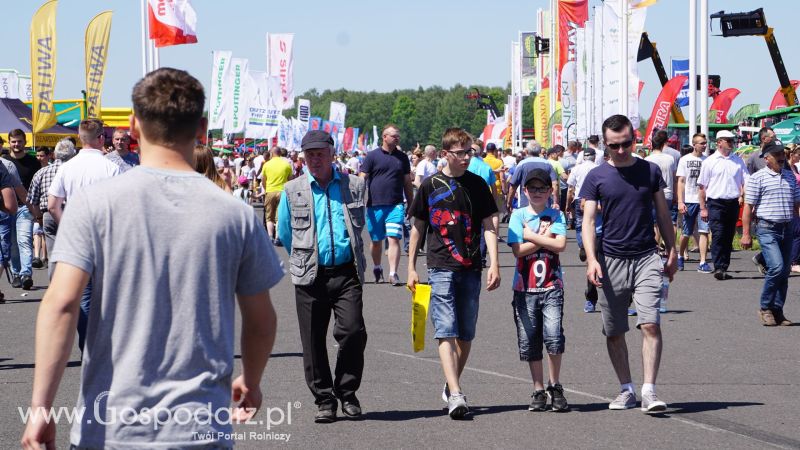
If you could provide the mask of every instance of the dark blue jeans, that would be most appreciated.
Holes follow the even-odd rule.
[[[92,283],[91,278],[88,283],[82,294],[80,304],[80,309],[77,327],[79,342],[79,349],[83,352],[85,342],[89,316],[92,291]]]
[[[760,300],[761,310],[769,309],[782,311],[786,299],[790,269],[790,259],[793,236],[792,222],[779,223],[760,220],[756,226],[756,233],[767,268]]]
[[[793,232],[793,236],[791,256],[791,264],[796,265],[800,264],[800,218],[795,218],[792,222]]]
[[[708,199],[707,203],[709,228],[712,234],[711,248],[711,252],[715,270],[727,271],[730,264],[730,259],[733,248],[733,241],[735,234],[738,217],[739,207],[738,199]]]

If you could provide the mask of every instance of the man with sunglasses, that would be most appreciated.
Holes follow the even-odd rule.
[[[582,236],[587,258],[587,278],[601,290],[598,301],[601,311],[608,352],[621,386],[621,393],[608,405],[612,411],[636,407],[636,395],[630,372],[625,334],[628,330],[628,307],[632,301],[637,305],[637,325],[643,336],[642,355],[644,371],[644,383],[642,387],[642,410],[646,413],[666,411],[666,404],[657,397],[655,387],[661,356],[662,342],[659,310],[662,280],[662,268],[671,281],[676,269],[676,254],[669,210],[664,194],[665,185],[659,166],[632,156],[634,129],[629,119],[621,115],[614,115],[605,120],[602,126],[603,135],[610,159],[589,172],[579,195],[585,200]],[[666,264],[662,263],[655,240],[652,211],[655,206],[658,227],[662,234],[668,253]],[[603,205],[603,235],[598,253],[595,252],[595,220],[599,203]]]
[[[733,278],[726,272],[729,266],[739,209],[743,202],[744,186],[748,172],[744,162],[740,156],[732,152],[735,136],[730,131],[722,130],[716,134],[717,149],[715,153],[710,156],[703,162],[698,181],[699,190],[700,218],[708,221],[712,236],[711,251],[714,264],[714,276],[718,281]]]

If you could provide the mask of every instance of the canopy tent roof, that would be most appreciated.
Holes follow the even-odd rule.
[[[34,135],[32,133],[32,110],[19,99],[14,99],[4,98],[0,100],[0,133],[5,134],[15,129],[22,129],[26,134],[26,140],[28,145],[46,146],[54,146],[62,138],[71,136],[77,138],[77,130],[57,124]]]

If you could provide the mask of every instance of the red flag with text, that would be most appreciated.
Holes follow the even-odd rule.
[[[197,19],[196,14],[189,0],[148,0],[149,32],[149,36],[154,42],[156,47],[162,47],[175,45],[197,43],[196,28]]]
[[[715,98],[710,107],[710,110],[716,110],[717,112],[714,123],[727,123],[727,115],[736,96],[740,95],[740,90],[733,88],[728,88],[723,91]]]
[[[669,80],[662,89],[654,105],[653,110],[648,122],[644,137],[644,146],[650,145],[651,137],[653,130],[658,129],[662,129],[667,126],[671,112],[671,106],[675,101],[683,85],[688,79],[686,76],[676,76]]]
[[[561,87],[561,72],[564,65],[569,61],[575,61],[577,48],[576,31],[579,28],[583,28],[585,23],[588,19],[588,0],[558,0],[558,82],[557,86]],[[559,100],[561,90],[559,87]]]

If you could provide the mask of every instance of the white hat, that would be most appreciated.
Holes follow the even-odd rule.
[[[727,130],[722,130],[718,132],[717,131],[715,138],[716,140],[725,138],[730,139],[736,139],[736,136],[731,132]]]

